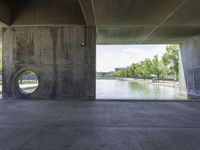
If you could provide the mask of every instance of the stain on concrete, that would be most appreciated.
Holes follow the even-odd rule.
[[[58,29],[56,28],[51,28],[50,31],[51,29],[50,33],[51,31],[51,37],[53,45],[53,50],[52,48],[53,52],[53,83],[51,95],[51,98],[55,98],[57,94],[57,84],[58,76],[57,72],[58,74],[57,61],[57,52],[56,54],[57,48],[58,33]]]

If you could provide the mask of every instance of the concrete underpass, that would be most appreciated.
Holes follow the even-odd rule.
[[[200,130],[200,58],[200,0],[194,0],[119,0],[0,0],[0,43],[3,47],[3,99],[0,105],[0,149],[4,150],[41,149],[60,149],[81,150],[85,149],[98,150],[130,150],[134,149],[139,150],[145,149],[150,150],[160,149],[165,150],[199,150]],[[96,73],[96,44],[102,45],[119,44],[180,44],[180,84],[179,89],[186,94],[191,101],[183,102],[123,101],[95,101]],[[39,85],[37,90],[31,94],[26,94],[20,91],[16,80],[22,71],[31,70],[38,74]]]

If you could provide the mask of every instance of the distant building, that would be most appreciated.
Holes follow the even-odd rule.
[[[115,68],[115,72],[120,70],[127,69],[125,67],[121,67],[119,68]]]
[[[112,71],[108,72],[96,72],[96,77],[107,77],[111,76],[114,72]]]

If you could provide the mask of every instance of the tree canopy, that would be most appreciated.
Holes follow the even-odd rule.
[[[116,71],[113,74],[114,77],[127,77],[144,78],[142,79],[150,78],[154,75],[155,76],[157,76],[158,80],[164,78],[164,76],[169,76],[169,75],[178,77],[179,63],[179,56],[178,58],[179,46],[177,45],[170,45],[166,46],[166,51],[162,57],[161,60],[159,60],[158,55],[155,55],[152,60],[147,58],[142,61],[141,61],[138,63],[134,63],[127,67],[128,68],[123,68]]]
[[[178,54],[179,50],[179,46],[177,45],[169,45],[166,47],[166,51],[162,58],[162,60],[164,64],[164,65],[168,67],[170,72],[168,73],[173,74],[175,74],[173,75],[178,76],[179,72],[179,56]]]

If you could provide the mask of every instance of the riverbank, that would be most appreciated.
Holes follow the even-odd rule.
[[[165,80],[161,80],[158,82],[152,82],[152,80],[148,79],[143,80],[145,79],[131,78],[124,78],[110,77],[99,77],[95,79],[111,80],[119,80],[130,81],[134,81],[146,84],[150,84],[157,85],[165,86],[169,87],[178,88],[179,83],[176,81],[177,82]]]
[[[145,79],[139,79],[125,78],[120,79],[122,80],[135,81],[139,82],[143,82],[145,84],[149,84],[158,85],[171,87],[176,88],[178,88],[179,83],[177,81],[175,82],[173,81],[161,80],[158,82],[152,82],[152,80],[148,79],[143,80]]]
[[[177,81],[173,81],[161,80],[158,82],[151,82],[153,81],[149,79],[145,79],[144,81],[144,79],[128,78],[116,78],[114,79],[128,81],[132,81],[145,84],[158,85],[160,86],[171,87],[175,89],[177,91],[183,96],[187,97],[187,92],[183,91],[180,91],[179,88],[179,82]]]

